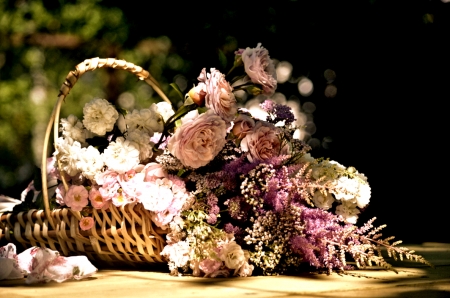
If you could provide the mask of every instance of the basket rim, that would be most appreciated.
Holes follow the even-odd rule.
[[[41,167],[42,192],[44,204],[44,210],[46,218],[53,229],[57,228],[51,214],[48,192],[47,173],[47,155],[51,132],[53,127],[53,134],[55,141],[58,137],[59,133],[59,126],[60,112],[62,104],[69,93],[81,76],[87,72],[102,68],[110,68],[128,71],[136,76],[140,80],[145,82],[153,88],[163,100],[171,104],[171,102],[162,90],[159,84],[148,71],[139,66],[121,59],[109,58],[101,58],[97,57],[88,59],[76,65],[75,70],[71,70],[66,77],[64,82],[61,86],[59,91],[58,98],[54,106],[49,120],[47,126],[43,144]],[[81,212],[69,210],[79,221],[81,218]],[[60,176],[66,190],[68,190],[68,186],[63,174]],[[57,160],[58,169],[61,171],[59,160]]]

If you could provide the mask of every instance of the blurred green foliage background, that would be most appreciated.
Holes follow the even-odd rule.
[[[448,196],[436,183],[436,174],[443,165],[434,161],[447,154],[443,140],[446,115],[445,102],[449,99],[450,63],[446,42],[450,28],[450,4],[448,0],[424,0],[404,3],[376,0],[342,1],[280,0],[267,4],[257,1],[230,1],[213,3],[209,1],[185,1],[47,0],[0,0],[0,194],[17,197],[32,178],[34,166],[40,163],[43,133],[60,87],[69,71],[86,59],[94,57],[112,57],[126,60],[149,70],[170,97],[175,98],[168,84],[178,81],[183,89],[193,86],[202,67],[225,68],[218,56],[221,51],[231,62],[236,48],[255,47],[259,41],[269,51],[271,58],[293,64],[292,79],[278,88],[286,97],[296,99],[299,103],[310,102],[315,104],[314,121],[320,146],[314,149],[313,157],[329,157],[347,166],[354,166],[368,177],[372,188],[372,201],[360,221],[376,216],[378,224],[387,223],[392,233],[407,241],[450,241],[449,234],[436,227],[447,225],[445,208],[439,208]],[[152,89],[125,72],[110,70],[97,70],[82,76],[63,106],[62,114],[81,114],[84,103],[95,97],[105,98],[113,102],[126,95],[135,98],[138,106],[147,106],[159,99]],[[314,83],[314,92],[308,97],[301,97],[296,83],[300,77],[307,77]],[[330,83],[323,75],[328,68],[335,71],[337,96],[327,97],[324,91]],[[428,232],[423,234],[417,231],[424,229]]]
[[[95,0],[73,1],[13,1],[1,0],[0,6],[0,193],[16,197],[32,177],[34,164],[40,164],[43,135],[51,111],[65,77],[77,64],[88,58],[99,57],[117,57],[145,67],[167,89],[166,69],[180,72],[184,67],[184,61],[173,51],[170,39],[166,36],[151,36],[144,34],[137,39],[130,41],[130,25],[127,17],[121,9]],[[132,94],[146,106],[155,101],[151,88],[137,82],[135,78],[124,73],[108,70],[100,70],[93,74],[86,74],[71,92],[70,99],[63,105],[62,114],[67,116],[70,112],[80,117],[84,103],[95,97],[102,97],[114,102],[120,94],[126,91]]]

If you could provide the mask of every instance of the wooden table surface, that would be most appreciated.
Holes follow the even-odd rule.
[[[90,278],[79,281],[69,281],[61,283],[52,282],[44,284],[26,285],[24,279],[0,281],[0,297],[142,297],[319,297],[450,297],[450,244],[438,243],[425,243],[421,245],[404,245],[414,250],[435,265],[434,269],[419,263],[406,261],[402,262],[390,262],[399,270],[398,274],[378,268],[350,271],[348,275],[308,273],[304,273],[294,276],[260,276],[244,278],[222,278],[210,279],[190,277],[172,277],[164,270],[108,269],[102,268]]]

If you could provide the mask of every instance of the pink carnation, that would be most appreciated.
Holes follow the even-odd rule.
[[[248,132],[244,139],[242,139],[241,145],[241,149],[246,152],[250,152],[247,156],[249,161],[252,162],[258,160],[265,160],[272,157],[280,155],[285,155],[289,153],[289,147],[287,143],[283,143],[283,140],[281,138],[279,129],[272,124],[263,121],[259,121],[255,126],[252,131]]]
[[[198,115],[198,111],[195,110],[188,113],[182,120],[182,125],[176,130],[174,135],[169,141],[168,148],[171,153],[180,160],[183,165],[194,168],[198,168],[207,164],[214,159],[224,146],[226,142],[226,135],[227,131],[225,121],[211,110],[209,110],[205,113]]]
[[[273,62],[270,58],[268,54],[268,50],[262,47],[260,42],[256,48],[247,48],[244,50],[237,51],[236,54],[241,55],[244,64],[245,70],[248,76],[253,83],[257,84],[262,85],[263,90],[263,94],[270,96],[274,93],[277,86],[276,71]]]
[[[199,80],[203,80],[202,82],[206,84],[206,89],[205,106],[211,109],[218,115],[228,123],[233,120],[237,111],[236,99],[233,93],[233,89],[230,84],[226,81],[225,76],[219,71],[214,68],[210,68],[211,74],[206,74],[206,69],[203,69],[201,75],[199,76]]]

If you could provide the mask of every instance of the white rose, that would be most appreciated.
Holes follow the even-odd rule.
[[[224,262],[226,267],[230,269],[237,269],[244,265],[246,261],[245,253],[244,252],[241,247],[235,241],[231,241],[226,244],[222,247],[222,249],[219,254],[220,259]]]
[[[356,223],[357,219],[360,212],[356,207],[356,203],[355,203],[351,201],[342,201],[342,204],[336,207],[336,213],[337,215],[341,215],[347,223],[357,224]]]
[[[133,142],[126,140],[122,137],[118,137],[115,142],[111,142],[108,146],[104,151],[102,155],[105,165],[111,170],[113,170],[120,174],[124,173],[132,169],[139,164],[139,145]]]
[[[113,105],[106,100],[98,98],[93,100],[85,105],[83,109],[84,118],[83,119],[83,123],[86,128],[87,129],[96,134],[102,136],[108,132],[113,130],[115,122],[119,118],[119,114]]]
[[[359,186],[359,192],[357,196],[356,197],[357,204],[359,208],[363,208],[367,205],[368,205],[371,195],[371,190],[370,186],[366,183],[362,184],[362,182]]]
[[[333,203],[335,200],[330,192],[328,192],[326,196],[320,191],[318,190],[314,193],[313,200],[314,204],[319,208],[324,209],[322,210],[327,210],[331,208]]]
[[[166,121],[175,113],[172,108],[171,104],[168,104],[170,103],[163,101],[165,102],[160,102],[156,104],[156,108],[158,113],[161,115],[164,120],[165,121]]]

